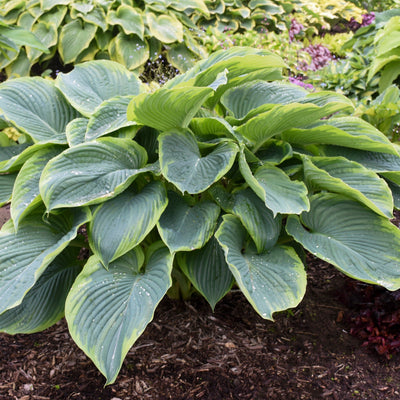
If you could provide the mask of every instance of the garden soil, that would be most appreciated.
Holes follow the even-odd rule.
[[[65,319],[44,332],[28,335],[0,335],[0,400],[57,400],[206,399],[214,400],[237,399],[273,399],[396,400],[400,398],[400,370],[399,355],[388,358],[362,346],[360,341],[350,335],[346,316],[350,311],[339,300],[348,278],[329,265],[310,257],[308,261],[308,288],[304,299],[298,307],[292,310],[276,314],[274,322],[264,320],[258,316],[239,291],[233,291],[217,304],[214,313],[203,299],[196,297],[187,302],[164,299],[157,309],[153,320],[128,353],[116,382],[104,388],[105,380],[92,363],[70,338]],[[3,208],[0,212],[0,226],[8,217],[8,211]]]

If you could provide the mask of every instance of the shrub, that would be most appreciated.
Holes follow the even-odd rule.
[[[12,77],[28,75],[32,66],[36,63],[44,65],[60,56],[62,65],[96,59],[111,59],[121,63],[131,70],[142,67],[149,59],[153,61],[163,52],[171,64],[183,71],[192,66],[194,61],[205,54],[196,38],[202,32],[191,22],[190,17],[193,13],[208,14],[208,10],[203,0],[170,1],[166,2],[161,0],[143,1],[102,0],[87,3],[73,0],[61,1],[20,1],[12,2],[0,0],[0,15],[7,24],[18,26],[34,33],[46,48],[50,49],[50,54],[44,54],[43,49],[33,48],[29,42],[27,46],[0,63],[0,70],[6,67],[7,75]]]
[[[303,247],[350,276],[394,290],[400,287],[400,233],[392,223],[393,196],[383,176],[399,189],[400,161],[398,149],[380,132],[363,120],[350,116],[354,106],[346,97],[330,92],[311,93],[300,87],[281,80],[282,60],[266,50],[237,48],[216,53],[150,94],[133,73],[110,61],[92,61],[77,66],[70,74],[59,74],[55,82],[39,78],[19,78],[0,85],[0,109],[9,123],[29,135],[31,142],[0,148],[0,187],[9,189],[5,201],[11,200],[11,218],[0,231],[0,330],[13,334],[35,332],[49,327],[65,314],[71,335],[107,378],[107,384],[114,382],[127,352],[152,319],[155,308],[173,284],[188,292],[184,278],[214,306],[236,284],[262,318],[272,319],[273,313],[297,306],[307,289]],[[90,259],[81,262],[80,248],[90,247]],[[87,223],[88,244],[79,231]]]

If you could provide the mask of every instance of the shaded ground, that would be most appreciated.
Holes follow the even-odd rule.
[[[45,400],[86,399],[90,400],[171,399],[261,399],[364,399],[400,399],[400,371],[399,356],[394,356],[389,360],[361,347],[360,342],[348,334],[349,327],[345,324],[347,309],[338,299],[347,278],[325,263],[310,258],[308,290],[303,302],[296,309],[276,315],[276,322],[262,320],[238,291],[229,294],[212,312],[204,300],[197,298],[185,303],[164,299],[158,308],[153,321],[129,352],[116,383],[104,388],[105,380],[92,363],[71,340],[64,320],[46,331],[38,334],[9,336],[0,333],[0,400]]]

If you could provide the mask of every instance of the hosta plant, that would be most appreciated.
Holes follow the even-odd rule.
[[[8,121],[32,139],[24,144],[0,148],[0,181],[2,203],[11,202],[11,218],[0,231],[0,329],[11,334],[35,332],[51,326],[65,314],[72,337],[106,377],[108,385],[115,380],[127,352],[152,319],[157,305],[168,291],[187,293],[195,290],[206,298],[212,308],[233,286],[238,287],[262,318],[272,319],[275,312],[297,306],[306,291],[306,278],[304,248],[352,277],[394,290],[400,287],[400,232],[390,221],[394,202],[386,179],[396,191],[400,186],[400,157],[397,149],[384,135],[367,122],[352,116],[353,104],[346,97],[330,92],[311,93],[281,79],[282,60],[268,51],[248,48],[237,48],[216,53],[151,93],[146,91],[133,73],[110,61],[92,61],[77,66],[69,74],[59,74],[55,82],[39,78],[19,78],[0,85],[0,110]],[[90,248],[89,259],[78,255],[81,248]]]
[[[48,0],[14,1],[0,0],[0,16],[8,25],[26,29],[31,32],[50,50],[50,54],[44,54],[43,49],[33,48],[29,42],[27,48],[9,55],[9,58],[0,62],[0,70],[6,67],[7,75],[11,77],[28,75],[32,66],[38,63],[43,67],[58,54],[62,64],[76,63],[99,58],[111,59],[121,63],[131,70],[142,67],[148,60],[155,60],[162,53],[179,69],[184,70],[193,65],[194,60],[205,54],[196,38],[202,33],[189,18],[194,13],[210,15],[203,0],[167,1],[159,0],[145,1],[123,0],[97,0],[86,2],[71,0]]]

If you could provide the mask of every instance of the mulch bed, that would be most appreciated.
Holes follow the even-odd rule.
[[[308,268],[309,281],[306,295],[302,303],[295,309],[277,314],[275,322],[267,321],[258,316],[239,291],[233,291],[217,305],[214,314],[203,299],[195,297],[189,302],[172,301],[166,297],[157,308],[154,319],[129,352],[115,384],[104,387],[105,379],[71,339],[64,319],[45,332],[29,335],[0,335],[0,400],[120,400],[143,399],[208,399],[212,400],[239,399],[332,399],[336,400],[359,399],[365,400],[380,399],[392,400],[400,398],[400,373],[399,354],[388,359],[361,345],[360,341],[349,334],[348,316],[352,311],[339,300],[350,280],[323,261],[309,257]]]

